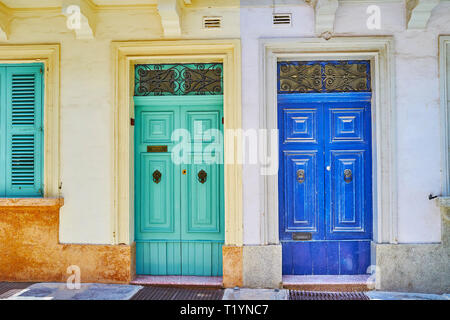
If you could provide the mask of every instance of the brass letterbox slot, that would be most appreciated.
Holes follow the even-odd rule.
[[[312,239],[312,235],[311,233],[303,232],[297,232],[292,234],[292,238],[293,240],[302,241],[307,241]]]
[[[168,149],[167,145],[163,145],[161,146],[147,146],[147,152],[167,152],[168,150]]]

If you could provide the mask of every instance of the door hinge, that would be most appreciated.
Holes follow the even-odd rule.
[[[135,119],[134,118],[130,118],[130,125],[133,126],[135,125]]]
[[[222,117],[222,124],[224,124],[224,117]]]

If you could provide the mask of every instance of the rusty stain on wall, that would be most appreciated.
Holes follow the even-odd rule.
[[[63,199],[0,199],[0,281],[22,281],[65,282],[70,275],[66,269],[73,264],[81,269],[81,282],[125,283],[129,283],[135,275],[134,256],[134,245],[106,245],[60,244],[58,240],[59,230],[59,210],[63,203]]]

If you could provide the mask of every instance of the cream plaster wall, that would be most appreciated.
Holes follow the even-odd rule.
[[[404,8],[401,3],[380,3],[382,30],[368,30],[366,26],[368,4],[342,3],[336,13],[335,36],[354,36],[393,35],[395,42],[397,129],[397,153],[396,157],[398,177],[398,242],[403,243],[431,243],[441,241],[441,232],[440,211],[435,202],[427,200],[429,194],[439,195],[441,191],[440,160],[439,93],[438,60],[438,35],[443,34],[450,34],[450,3],[443,2],[434,10],[427,31],[407,31]],[[258,39],[265,38],[314,37],[314,13],[312,8],[305,5],[258,8],[244,5],[249,2],[242,0],[241,25],[243,80],[243,129],[259,127],[259,103],[263,94],[258,79],[261,75],[259,68],[260,61],[255,58],[261,55]],[[261,217],[263,205],[263,181],[257,165],[244,165],[243,172],[244,204],[244,244],[262,244],[261,229]],[[288,28],[272,27],[271,20],[273,11],[283,13],[292,12],[293,26]]]
[[[111,10],[99,13],[95,40],[76,40],[73,31],[67,29],[65,17],[57,12],[34,11],[33,13],[23,14],[12,21],[10,39],[6,44],[61,43],[61,177],[62,185],[61,194],[66,201],[60,212],[60,241],[64,243],[79,243],[108,244],[113,242],[112,227],[113,193],[113,153],[112,145],[113,134],[111,54],[111,40],[137,40],[162,39],[163,32],[157,11],[150,8],[124,11]],[[223,30],[214,31],[201,29],[201,19],[204,13],[203,9],[186,9],[182,15],[183,38],[239,38],[239,13],[237,8],[222,8],[208,11],[208,15],[223,15]]]
[[[247,7],[241,7],[241,27],[242,61],[243,70],[242,75],[242,107],[243,111],[242,120],[244,130],[260,127],[260,120],[259,107],[263,95],[260,80],[264,72],[260,68],[260,55],[259,38],[310,37],[314,36],[314,13],[313,8],[306,6],[286,7],[281,8],[276,12],[292,12],[293,27],[272,27],[272,9],[268,8]],[[255,245],[262,244],[262,214],[264,191],[263,187],[264,181],[260,173],[260,167],[256,164],[244,164],[243,167],[244,245]]]

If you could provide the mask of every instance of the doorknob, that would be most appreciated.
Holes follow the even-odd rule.
[[[160,171],[159,170],[155,170],[153,173],[153,181],[157,184],[161,181],[161,177],[162,175]]]
[[[297,169],[297,180],[299,183],[303,183],[305,180],[305,171],[303,169],[299,169],[298,171]]]
[[[346,183],[350,183],[352,180],[352,170],[350,169],[345,169],[344,172],[344,180]]]
[[[198,172],[198,181],[203,184],[206,182],[207,176],[207,174],[203,169]]]
[[[326,170],[329,171],[331,170],[331,166],[326,166]]]

